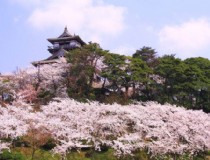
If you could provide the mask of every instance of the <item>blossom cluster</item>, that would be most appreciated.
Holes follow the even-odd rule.
[[[0,140],[0,154],[2,150],[5,149],[9,149],[8,145],[9,147],[9,143],[2,143]]]
[[[30,67],[23,69],[19,69],[14,73],[7,76],[4,76],[0,77],[0,100],[6,100],[10,98],[10,100],[21,101],[29,102],[30,103],[34,102],[41,91],[44,90],[48,91],[53,94],[57,97],[67,97],[66,88],[66,77],[68,73],[69,64],[65,63],[62,63],[62,61],[58,61],[58,63],[52,64],[47,64],[37,67],[38,68],[31,66]]]
[[[187,110],[183,108],[170,105],[169,104],[163,105],[153,102],[132,104],[127,106],[122,106],[118,104],[108,105],[95,102],[84,103],[80,103],[71,99],[66,98],[64,99],[55,99],[47,105],[42,106],[40,111],[34,111],[32,106],[23,105],[18,107],[14,106],[0,107],[0,139],[7,137],[14,139],[21,136],[25,135],[29,129],[32,123],[36,128],[44,127],[50,131],[52,138],[56,140],[57,146],[52,150],[57,153],[64,154],[68,152],[72,149],[77,149],[90,147],[98,150],[105,145],[114,148],[117,154],[132,154],[133,151],[146,149],[152,155],[173,153],[178,154],[189,153],[193,154],[210,149],[210,115],[200,111]]]

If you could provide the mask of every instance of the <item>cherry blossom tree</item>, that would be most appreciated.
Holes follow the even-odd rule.
[[[2,150],[5,149],[9,149],[9,143],[2,143],[0,140],[0,154]]]
[[[38,92],[34,89],[36,88],[32,86],[34,85],[28,84],[26,84],[24,88],[24,89],[19,90],[17,94],[18,99],[24,102],[28,102],[30,103],[34,102],[37,98],[37,94]]]
[[[16,97],[16,91],[15,91],[17,87],[17,84],[12,82],[11,78],[3,78],[1,79],[0,80],[0,100],[3,101],[7,100],[11,98],[11,99],[15,99]]]
[[[48,129],[43,126],[39,126],[38,129],[35,125],[34,127],[34,124],[30,124],[29,127],[27,134],[23,137],[23,140],[27,142],[30,146],[32,150],[31,157],[32,160],[34,159],[35,152],[42,146],[47,143],[51,136],[50,131],[49,133]]]
[[[69,68],[69,64],[65,63],[62,61],[58,61],[58,63],[41,65],[42,66],[37,67],[31,66],[24,69],[19,69],[12,74],[11,74],[7,77],[10,77],[5,79],[0,79],[0,92],[1,96],[0,100],[1,99],[5,98],[3,96],[7,95],[11,96],[13,100],[18,101],[25,101],[30,102],[30,103],[34,101],[42,90],[46,90],[50,92],[52,94],[57,97],[67,97],[66,89],[68,88],[66,86],[67,72]]]
[[[200,111],[187,110],[183,108],[169,105],[161,105],[155,102],[139,103],[127,106],[122,106],[117,104],[111,105],[100,104],[96,102],[80,103],[70,99],[60,99],[58,98],[46,105],[42,106],[40,111],[34,112],[33,107],[27,104],[18,107],[14,106],[0,107],[0,139],[7,137],[14,139],[25,135],[30,132],[30,128],[31,122],[37,128],[42,127],[47,129],[50,133],[52,138],[56,140],[57,145],[52,151],[64,155],[72,149],[89,148],[95,148],[96,150],[100,150],[102,146],[113,147],[118,155],[125,154],[131,154],[137,150],[147,150],[149,154],[156,155],[173,154],[177,154],[181,155],[185,153],[192,154],[192,155],[210,149],[210,115]]]
[[[55,96],[60,97],[65,97],[67,96],[66,91],[66,77],[68,73],[69,65],[70,64],[64,63],[57,63],[53,64],[46,64],[39,67],[37,72],[39,81],[39,87],[44,89],[48,89],[51,92],[55,94]]]

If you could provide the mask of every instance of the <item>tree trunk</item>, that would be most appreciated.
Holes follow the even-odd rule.
[[[135,98],[136,90],[135,83],[133,83],[132,86],[132,98]]]
[[[129,87],[127,85],[125,88],[125,94],[124,92],[125,98],[127,101],[128,99],[128,95]]]
[[[36,150],[34,147],[32,150],[32,156],[31,160],[34,160],[34,157]]]

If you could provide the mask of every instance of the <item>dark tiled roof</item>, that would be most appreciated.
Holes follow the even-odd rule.
[[[51,38],[47,39],[48,41],[52,43],[57,42],[68,42],[69,41],[70,42],[72,40],[76,40],[77,41],[82,45],[87,44],[78,36],[76,35],[72,37],[68,37],[56,38]]]
[[[52,59],[54,60],[46,60],[36,61],[32,62],[32,66],[33,65],[36,67],[40,65],[47,64],[49,64],[56,63],[56,59]]]
[[[67,27],[65,27],[64,31],[58,38],[71,37],[73,37],[68,31]]]
[[[77,35],[71,35],[68,31],[67,27],[65,27],[64,32],[57,38],[48,38],[47,40],[52,43],[59,42],[67,42],[73,40],[74,40],[78,41],[81,45],[85,45],[86,43]]]

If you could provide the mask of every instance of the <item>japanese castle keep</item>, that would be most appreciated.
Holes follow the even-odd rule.
[[[60,58],[65,56],[65,52],[76,48],[80,48],[82,46],[86,44],[78,35],[71,35],[68,31],[67,27],[65,27],[64,31],[59,37],[55,38],[51,38],[47,39],[52,45],[53,46],[48,46],[48,50],[51,54],[51,56],[44,60],[32,62],[33,65],[36,66],[44,64],[57,63],[57,60]]]

